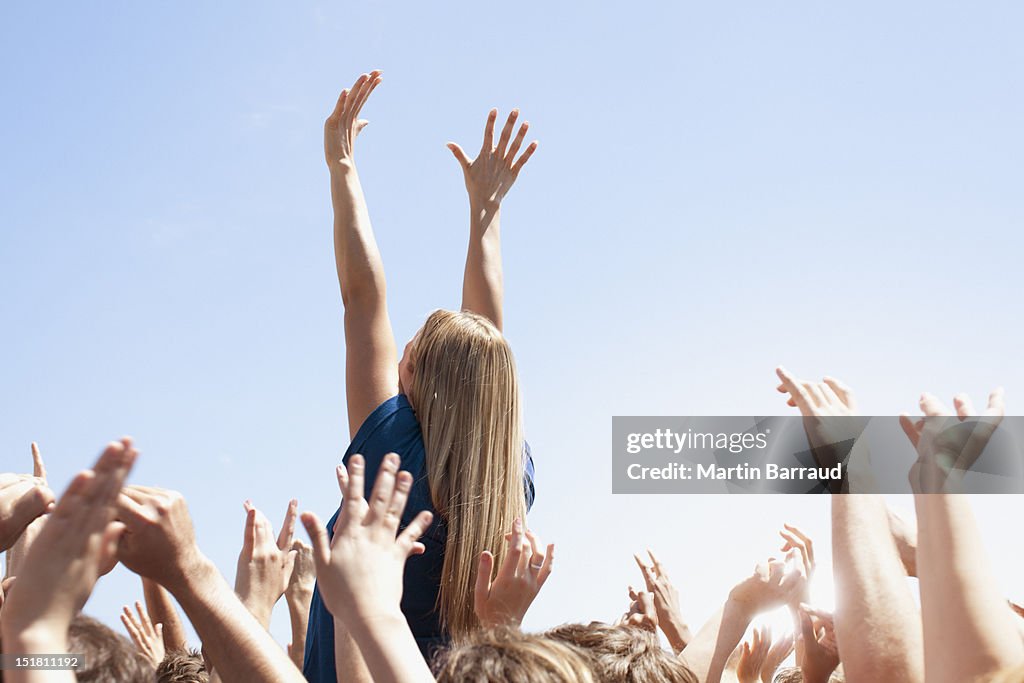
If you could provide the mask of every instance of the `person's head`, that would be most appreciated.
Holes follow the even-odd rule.
[[[536,634],[525,634],[516,629],[480,629],[446,651],[441,653],[434,665],[437,683],[453,683],[472,680],[476,683],[595,683],[601,679],[592,673],[589,658],[576,647]]]
[[[209,675],[205,667],[202,655],[196,651],[177,650],[168,652],[156,671],[156,683],[209,683]]]
[[[803,683],[804,680],[802,670],[798,667],[786,667],[778,670],[772,683]],[[831,675],[829,679],[829,683],[845,683],[845,678],[840,670],[836,670]]]
[[[633,626],[593,622],[589,624],[563,624],[544,633],[548,638],[570,644],[589,654],[593,662],[593,667],[596,679],[613,683],[698,683],[698,679],[676,655],[662,648],[656,633]]]
[[[79,614],[72,621],[68,635],[68,652],[82,655],[80,666],[75,672],[78,683],[151,683],[153,679],[153,669],[151,665],[127,638],[118,634],[95,619]]]
[[[453,637],[463,637],[477,626],[471,600],[465,599],[474,584],[479,555],[485,549],[494,553],[498,567],[506,551],[504,537],[516,517],[525,517],[524,454],[520,392],[513,354],[503,335],[487,318],[470,312],[438,311],[434,312],[406,348],[400,367],[401,383],[420,424],[424,442],[429,485],[433,503],[442,516],[449,534],[440,584],[439,607],[442,620]]]

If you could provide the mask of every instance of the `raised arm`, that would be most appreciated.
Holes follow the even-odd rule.
[[[329,169],[334,219],[334,238],[336,265],[345,313],[346,363],[346,386],[350,434],[354,436],[360,425],[378,405],[398,391],[397,353],[386,305],[386,285],[383,264],[371,227],[368,211],[354,161],[354,144],[357,136],[367,123],[358,116],[369,95],[381,80],[379,70],[360,76],[351,89],[343,90],[332,113],[325,122],[324,140],[326,161]]]
[[[890,531],[888,513],[883,500],[878,496],[859,494],[833,495],[832,512],[833,567],[836,590],[835,629],[846,678],[851,683],[886,680],[897,680],[911,683],[923,681],[923,654],[920,616],[905,580],[905,573]],[[798,379],[781,367],[776,370],[780,380],[779,391],[789,395],[789,404],[801,410],[810,447],[824,450],[857,436],[857,429],[844,433],[854,422],[835,418],[852,418],[858,413],[851,389],[834,378],[826,378],[821,382],[811,382]]]
[[[835,628],[846,679],[852,683],[886,680],[897,680],[911,683],[924,681],[921,617],[906,582],[904,569],[891,535],[885,502],[879,496],[862,494],[834,495],[832,505],[832,536],[834,579],[836,590]]]
[[[146,578],[142,578],[143,590],[147,611],[153,622],[163,624],[162,635],[165,650],[169,652],[188,649],[187,638],[184,625],[169,593],[160,585]]]
[[[739,643],[751,622],[757,614],[787,604],[803,591],[806,582],[803,567],[798,565],[786,573],[785,563],[772,558],[765,564],[758,565],[753,574],[735,586],[724,606],[703,625],[679,656],[703,683],[719,683],[731,655]]]
[[[917,571],[920,583],[924,631],[925,665],[929,683],[980,680],[1002,669],[1024,662],[1024,648],[1017,629],[1016,618],[998,591],[998,584],[991,570],[968,499],[956,493],[914,491],[918,522]],[[920,455],[916,467],[920,481],[945,481],[945,490],[956,490],[956,479],[963,474],[955,470],[930,475],[923,470],[939,470],[943,462],[958,462],[966,450],[975,449],[980,453],[1003,417],[1003,394],[999,389],[990,396],[988,408],[972,429],[965,429],[938,400],[927,394],[920,400],[927,419],[916,424],[905,418],[902,425]],[[958,421],[966,421],[974,412],[968,397],[962,396],[955,401]],[[967,458],[971,463],[978,456],[974,455]]]
[[[516,159],[529,127],[528,121],[521,124],[515,137],[509,144],[519,112],[513,109],[509,115],[496,146],[492,143],[497,111],[492,109],[488,115],[482,147],[476,159],[471,160],[457,143],[447,143],[462,168],[470,204],[470,237],[464,276],[462,308],[489,318],[500,331],[503,323],[503,278],[500,236],[500,206],[504,197],[515,181],[520,171],[538,146],[536,141],[530,143],[520,157]]]
[[[360,651],[373,680],[384,683],[424,683],[435,680],[422,657],[400,607],[404,566],[409,555],[423,553],[423,546],[417,540],[431,523],[431,512],[421,512],[400,534],[398,528],[412,483],[412,476],[407,472],[399,472],[400,458],[390,453],[380,466],[369,501],[364,498],[365,463],[361,455],[352,455],[347,470],[339,465],[336,472],[343,499],[332,539],[328,539],[325,527],[313,513],[303,513],[302,520],[312,540],[320,590],[325,604],[337,621],[344,623]]]
[[[221,576],[212,561],[205,557],[197,546],[192,522],[184,499],[179,493],[148,487],[126,487],[118,500],[118,517],[126,527],[117,551],[119,559],[129,569],[164,586],[177,600],[195,628],[217,674],[226,682],[241,681],[255,683],[303,683],[304,678],[285,653],[246,608]]]

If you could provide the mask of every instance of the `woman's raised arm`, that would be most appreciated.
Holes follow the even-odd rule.
[[[343,90],[332,113],[326,121],[324,135],[326,161],[330,171],[331,191],[334,215],[334,240],[337,271],[345,312],[346,362],[346,385],[350,433],[353,437],[361,424],[378,405],[398,391],[397,353],[386,304],[386,284],[383,264],[374,237],[365,200],[354,162],[354,141],[367,122],[358,116],[368,97],[381,80],[380,71],[360,75],[351,89]]]
[[[496,146],[492,143],[497,111],[492,109],[487,119],[482,147],[476,159],[471,160],[457,143],[447,143],[450,149],[462,167],[471,209],[470,238],[464,276],[462,308],[484,316],[491,320],[500,331],[502,327],[503,281],[500,234],[500,205],[504,197],[515,181],[520,171],[538,146],[536,141],[530,143],[516,160],[530,123],[521,124],[514,139],[511,137],[519,112],[514,109],[509,115]]]

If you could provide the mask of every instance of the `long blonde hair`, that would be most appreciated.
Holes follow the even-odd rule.
[[[503,335],[487,318],[473,313],[438,310],[430,315],[415,340],[409,356],[414,374],[407,394],[420,424],[424,442],[429,485],[433,503],[446,522],[447,538],[439,594],[440,620],[454,638],[467,637],[478,624],[471,599],[480,552],[490,549],[499,567],[506,553],[504,536],[516,517],[525,518],[524,467],[524,442],[521,419],[521,399],[513,355]]]

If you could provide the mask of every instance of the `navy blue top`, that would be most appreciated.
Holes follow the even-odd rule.
[[[357,453],[364,456],[366,464],[365,485],[368,496],[384,456],[395,451],[401,458],[400,469],[409,471],[414,479],[400,527],[405,528],[421,510],[429,510],[434,513],[433,522],[421,539],[426,549],[422,555],[410,557],[406,563],[401,607],[423,655],[429,661],[434,651],[447,643],[447,635],[441,627],[437,606],[447,533],[443,519],[432,504],[427,476],[425,448],[419,423],[406,397],[400,394],[387,400],[375,409],[362,424],[342,459],[346,464],[350,456]],[[336,683],[333,618],[315,587],[311,604],[307,634],[303,673],[307,680],[316,683]],[[534,498],[534,468],[528,445],[525,445],[526,477],[524,484],[527,509],[532,506]],[[327,524],[328,534],[332,536],[338,511]]]

